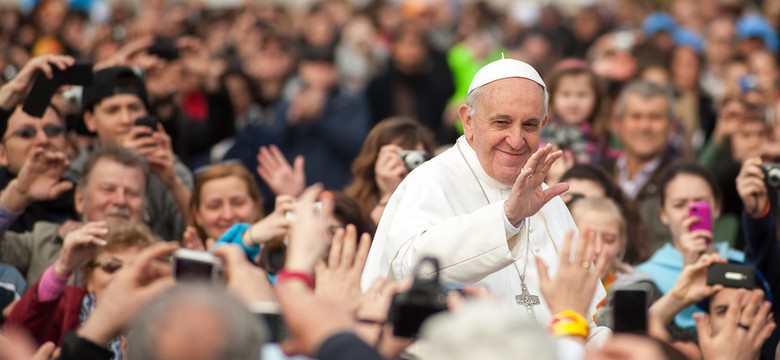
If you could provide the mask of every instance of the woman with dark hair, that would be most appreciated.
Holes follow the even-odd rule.
[[[625,235],[627,243],[623,260],[628,264],[635,265],[646,260],[653,251],[648,233],[635,204],[630,199],[626,198],[622,191],[609,175],[600,167],[588,164],[576,164],[561,176],[561,182],[569,183],[569,190],[561,196],[564,201],[571,209],[571,204],[579,198],[604,197],[611,199],[619,208],[625,219],[626,227]]]
[[[649,274],[662,293],[667,293],[674,285],[684,266],[695,263],[702,254],[717,252],[723,258],[740,262],[744,261],[744,254],[737,250],[731,249],[727,242],[715,242],[713,229],[700,229],[693,227],[700,219],[691,215],[689,208],[692,203],[704,202],[710,210],[712,222],[720,215],[722,198],[720,190],[711,173],[706,169],[694,163],[680,163],[669,168],[662,177],[659,185],[661,201],[660,217],[662,222],[669,227],[672,237],[672,242],[664,244],[649,260],[637,266],[637,271]],[[683,328],[693,328],[695,324],[692,316],[695,311],[695,307],[689,307],[678,314],[674,323]]]
[[[402,156],[402,151],[412,150],[425,152],[426,156],[430,157],[433,153],[435,145],[433,136],[429,130],[417,122],[409,118],[397,117],[384,120],[377,124],[369,133],[360,152],[352,164],[353,182],[345,189],[345,193],[356,200],[362,207],[365,214],[370,216],[374,222],[378,223],[385,206],[393,192],[410,170]]]

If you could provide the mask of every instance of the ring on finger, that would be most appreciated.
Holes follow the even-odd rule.
[[[590,263],[587,261],[583,261],[581,265],[584,269],[589,269],[590,267]]]
[[[748,331],[750,330],[750,326],[742,323],[737,323],[737,326],[742,329],[746,331]]]

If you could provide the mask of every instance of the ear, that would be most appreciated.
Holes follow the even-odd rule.
[[[543,128],[547,124],[548,120],[548,116],[545,116],[543,120],[542,119],[541,127],[539,128]]]
[[[83,116],[85,125],[89,131],[93,132],[97,132],[96,123],[92,111],[86,110],[88,111],[85,111]]]
[[[4,145],[0,145],[0,166],[7,167],[9,163],[8,164],[8,160],[6,148]]]
[[[669,224],[669,219],[667,215],[663,206],[662,204],[659,208],[659,216],[660,220],[663,224],[668,226]]]
[[[84,214],[84,199],[85,201],[83,190],[82,192],[82,187],[77,184],[75,187],[74,196],[74,206],[77,213],[77,214],[82,215]]]
[[[460,119],[461,119],[464,131],[464,135],[469,142],[472,140],[473,134],[474,119],[470,116],[470,109],[468,105],[464,104],[459,107],[458,111]]]
[[[713,221],[720,216],[721,210],[721,204],[714,202],[714,205],[712,209],[712,215]]]

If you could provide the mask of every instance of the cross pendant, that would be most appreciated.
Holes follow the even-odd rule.
[[[518,304],[525,305],[530,318],[535,320],[535,314],[533,309],[533,305],[539,305],[540,301],[539,296],[534,295],[530,294],[525,283],[521,281],[521,294],[515,296],[515,298]]]

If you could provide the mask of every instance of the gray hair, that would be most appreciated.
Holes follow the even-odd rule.
[[[671,120],[674,119],[674,96],[670,87],[652,82],[639,80],[629,83],[621,92],[617,101],[616,110],[616,116],[620,118],[625,117],[627,97],[632,94],[638,96],[644,100],[660,96],[664,97],[667,101],[667,119]]]
[[[476,116],[479,101],[482,95],[484,85],[473,89],[467,96],[466,104],[469,110],[469,115],[473,118],[477,117]],[[546,88],[540,85],[543,92],[544,98],[544,106],[542,119],[546,118],[548,113],[549,99],[550,95]]]
[[[161,325],[171,321],[171,315],[179,311],[186,311],[184,305],[196,306],[199,313],[193,313],[190,318],[197,319],[205,313],[216,316],[220,321],[219,328],[214,330],[212,336],[218,336],[224,339],[223,345],[211,354],[204,354],[198,359],[231,360],[256,360],[261,358],[261,348],[268,338],[267,332],[258,319],[242,302],[224,291],[206,283],[194,283],[190,284],[177,284],[140,310],[130,327],[128,335],[128,358],[138,360],[161,360],[157,347],[167,334],[161,332]],[[189,323],[176,324],[175,329],[187,330],[192,328],[193,324]]]

